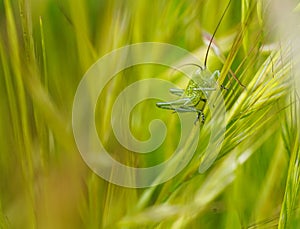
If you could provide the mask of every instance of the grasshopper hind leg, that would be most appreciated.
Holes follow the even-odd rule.
[[[191,106],[183,107],[185,106],[181,107],[173,108],[174,112],[181,112],[179,113],[188,112],[193,112],[197,113],[197,116],[194,122],[195,126],[198,121],[202,121],[201,122],[203,125],[205,121],[205,116],[202,110],[198,109],[194,108],[196,107],[189,107]]]

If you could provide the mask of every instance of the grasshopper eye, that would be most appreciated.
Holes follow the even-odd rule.
[[[203,70],[199,68],[199,69],[196,70],[194,74],[196,75],[194,76],[200,76],[202,71]]]

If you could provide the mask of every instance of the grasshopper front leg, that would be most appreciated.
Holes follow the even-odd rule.
[[[219,70],[215,70],[217,71],[214,71],[210,78],[211,80],[215,78],[217,75],[217,79],[220,75],[220,71]]]
[[[180,97],[183,95],[185,90],[176,88],[172,88],[168,90],[170,91],[170,93]]]

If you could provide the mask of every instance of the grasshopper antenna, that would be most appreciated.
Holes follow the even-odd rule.
[[[183,68],[181,67],[192,65],[190,66],[195,66],[201,69],[202,71],[203,69],[200,65],[193,63],[186,63],[188,64],[184,64],[180,66],[179,67],[179,68]]]
[[[214,31],[209,43],[206,53],[204,63],[204,68],[208,67],[207,66],[207,61],[209,52],[212,42],[219,27],[225,15],[225,14],[227,11],[231,2],[231,0],[229,0],[229,1],[219,21]]]
[[[180,67],[174,68],[173,68],[170,74],[170,77],[171,75],[172,77],[176,70],[186,66],[195,66],[201,69],[202,70],[204,70],[203,67],[197,64],[193,63],[187,63],[185,64],[178,66]]]

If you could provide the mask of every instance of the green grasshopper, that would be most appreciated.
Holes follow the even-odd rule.
[[[215,78],[220,76],[220,72],[221,71],[217,70],[212,73],[207,69],[207,62],[209,51],[216,33],[225,14],[229,7],[231,0],[230,0],[220,19],[212,36],[209,42],[205,57],[204,63],[204,67],[195,64],[191,64],[199,68],[193,73],[192,78],[185,89],[181,89],[171,88],[169,92],[181,98],[173,101],[167,102],[160,102],[156,103],[157,107],[164,109],[172,110],[175,112],[193,112],[197,113],[197,119],[195,120],[195,124],[201,117],[201,122],[204,123],[205,117],[203,111],[205,107],[207,100],[210,96],[211,92],[217,89]],[[221,90],[225,87],[221,85]]]
[[[208,69],[200,67],[196,70],[188,84],[186,89],[181,89],[171,88],[170,91],[172,94],[182,97],[176,100],[168,102],[160,102],[156,103],[157,107],[164,109],[172,110],[175,112],[193,112],[197,113],[197,118],[195,124],[201,117],[201,122],[204,123],[205,117],[203,111],[211,92],[216,90],[215,76],[217,78],[220,74],[219,70],[217,70],[212,74]]]

